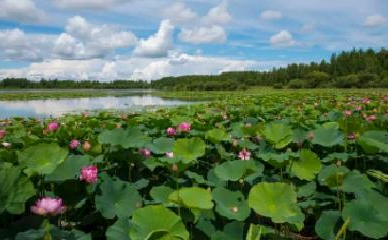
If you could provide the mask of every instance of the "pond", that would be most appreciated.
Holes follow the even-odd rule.
[[[0,119],[15,117],[33,117],[37,118],[54,117],[58,117],[67,113],[74,113],[86,111],[109,110],[132,111],[137,111],[150,108],[174,106],[189,104],[189,102],[176,100],[168,100],[149,94],[138,94],[140,95],[122,96],[87,97],[75,98],[57,99],[35,100],[22,100],[0,101]]]

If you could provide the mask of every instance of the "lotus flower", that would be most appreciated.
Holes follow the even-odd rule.
[[[168,127],[166,131],[168,136],[175,136],[176,134],[176,130],[174,128],[170,127],[169,128]]]
[[[139,148],[139,153],[145,157],[147,158],[151,156],[151,153],[149,149],[145,148]]]
[[[76,149],[80,144],[80,142],[78,140],[74,139],[70,141],[69,147],[72,149]]]
[[[167,152],[166,155],[166,157],[171,158],[175,157],[174,156],[174,153],[172,152]]]
[[[376,115],[373,114],[367,117],[367,121],[372,122],[376,120]]]
[[[49,123],[47,128],[49,131],[53,131],[57,130],[59,125],[58,124],[57,122],[52,122],[50,123]]]
[[[80,180],[89,183],[96,183],[98,180],[98,169],[97,167],[92,165],[93,166],[87,166],[82,168],[81,171]]]
[[[6,135],[6,130],[2,129],[0,129],[0,139],[4,138]]]
[[[350,117],[352,113],[350,110],[345,110],[345,113],[346,117]]]
[[[90,150],[91,146],[92,145],[88,142],[90,141],[85,141],[83,145],[83,149],[86,153],[87,152]]]
[[[251,153],[244,148],[241,152],[240,150],[238,157],[241,159],[239,160],[250,160],[251,154]]]
[[[189,132],[191,129],[191,124],[186,122],[183,122],[179,124],[178,129],[182,132]]]
[[[46,215],[56,216],[56,215],[64,213],[66,211],[66,207],[63,205],[62,200],[63,199],[59,198],[43,197],[43,198],[38,199],[34,206],[31,206],[31,211],[36,214],[39,215],[48,216]]]

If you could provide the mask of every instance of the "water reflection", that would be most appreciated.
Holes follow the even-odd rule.
[[[142,95],[136,96],[115,97],[111,96],[107,97],[91,97],[68,99],[29,100],[17,101],[0,101],[0,119],[15,117],[58,117],[64,113],[110,109],[114,110],[118,109],[123,110],[140,110],[147,106],[172,106],[186,104],[189,102],[174,100],[167,100],[150,95]]]

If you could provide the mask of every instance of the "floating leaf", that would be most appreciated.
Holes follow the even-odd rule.
[[[300,215],[300,210],[297,204],[297,196],[296,192],[292,188],[292,187],[285,183],[278,182],[274,183],[262,182],[251,188],[249,195],[249,206],[257,213],[264,216],[270,217],[274,223],[282,223],[287,222],[291,223],[300,222],[297,215]]]
[[[216,203],[216,211],[221,215],[231,220],[243,221],[249,216],[251,211],[242,193],[238,191],[231,191],[227,189],[223,188],[215,188],[212,192],[213,198]]]
[[[48,181],[64,181],[70,179],[74,179],[78,176],[79,176],[81,168],[90,164],[90,157],[87,155],[71,155],[67,157],[65,161],[58,165],[54,171],[50,174],[46,176],[45,180]]]
[[[108,176],[100,186],[101,194],[95,197],[96,207],[101,213],[104,217],[108,219],[112,219],[116,216],[121,217],[128,217],[132,215],[133,211],[137,208],[141,206],[142,202],[141,196],[140,196],[135,187],[134,187],[129,183],[118,180],[114,181]]]
[[[268,124],[263,132],[264,135],[268,141],[278,149],[284,148],[285,147],[292,141],[293,137],[293,132],[291,128],[287,125],[283,123],[273,122],[269,124]]]
[[[174,144],[173,148],[174,156],[180,158],[182,158],[184,163],[189,163],[196,160],[197,158],[202,156],[205,155],[206,145],[203,140],[197,137],[196,137],[188,139],[184,138],[182,139],[178,139]]]
[[[28,178],[21,175],[21,171],[19,167],[12,166],[0,169],[0,214],[6,211],[12,214],[22,214],[25,209],[25,202],[36,193],[33,184]]]
[[[186,229],[179,216],[170,210],[160,205],[154,206],[147,206],[136,210],[133,215],[132,220],[133,225],[130,230],[130,240],[165,240],[169,239],[174,240],[189,240],[189,233]]]
[[[123,148],[138,147],[142,147],[149,141],[149,137],[146,136],[140,129],[136,128],[132,128],[124,129],[120,128],[116,128],[112,130],[106,130],[103,132],[98,136],[98,140],[100,144],[109,144],[113,146],[122,146]]]
[[[107,240],[130,240],[129,235],[130,227],[130,223],[128,219],[124,218],[120,219],[118,219],[113,225],[109,226],[106,232],[106,236]]]
[[[197,187],[191,187],[189,188],[182,188],[178,190],[177,190],[170,194],[169,199],[174,202],[188,208],[201,209],[209,209],[213,207],[212,196],[210,192],[205,189]]]
[[[315,174],[319,173],[321,171],[322,167],[322,166],[321,162],[319,158],[315,153],[310,150],[306,149],[302,149],[299,154],[299,159],[298,161],[294,161],[291,166],[291,172],[296,175],[299,179],[306,180],[312,180],[315,178]]]
[[[58,165],[65,161],[66,157],[68,153],[68,150],[60,147],[56,144],[47,144],[43,143],[38,145],[31,146],[25,149],[19,153],[19,162],[22,166],[26,166],[28,168],[24,171],[30,175],[35,173],[40,174],[49,174],[53,172]]]
[[[322,212],[320,217],[316,223],[315,228],[315,230],[319,237],[326,240],[331,240],[335,238],[335,227],[340,217],[340,215],[338,211],[324,211],[326,212]]]
[[[331,125],[325,125],[327,126],[322,126],[318,128],[313,131],[314,137],[312,141],[312,143],[326,147],[331,147],[342,143],[344,139],[344,135],[340,132],[338,131],[338,127]]]
[[[236,160],[234,161],[228,161],[216,166],[214,169],[215,175],[220,179],[226,181],[237,181],[246,177],[253,173],[257,173],[257,172],[261,173],[264,169],[264,165],[258,165],[252,160],[244,161],[240,160]]]
[[[208,130],[206,133],[206,138],[210,139],[212,142],[217,143],[221,142],[222,141],[226,141],[230,140],[230,136],[224,129],[216,128],[214,129]]]
[[[152,144],[149,144],[148,147],[152,152],[158,154],[162,154],[173,151],[174,139],[172,138],[161,137],[154,140],[153,140]]]

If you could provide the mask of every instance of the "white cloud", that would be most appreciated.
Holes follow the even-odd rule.
[[[296,44],[296,42],[291,34],[288,30],[281,30],[280,32],[270,37],[270,44],[277,47],[288,47],[292,46]]]
[[[84,79],[107,81],[117,79],[133,79],[152,80],[167,76],[176,76],[192,74],[218,74],[224,71],[251,70],[253,69],[260,70],[266,70],[276,66],[284,66],[287,62],[274,61],[276,62],[266,61],[236,60],[218,57],[209,57],[198,55],[193,55],[182,53],[172,52],[167,57],[158,59],[133,57],[128,59],[116,60],[93,59],[85,60],[62,60],[64,59],[47,60],[43,62],[33,63],[28,67],[20,69],[0,69],[0,79],[7,77],[25,77],[38,80],[42,78],[51,79],[73,79],[77,80]]]
[[[113,25],[92,25],[83,18],[79,16],[74,17],[69,19],[65,29],[66,29],[66,33],[61,34],[56,41],[53,51],[57,57],[68,59],[77,59],[102,58],[113,53],[115,49],[134,46],[137,42],[136,36],[131,32],[122,30],[118,27]]]
[[[49,51],[52,47],[52,43],[56,36],[49,35],[27,34],[22,30],[16,28],[14,29],[10,29],[0,30],[0,59],[7,60],[20,60],[35,61],[43,59],[49,55]]]
[[[162,14],[164,17],[170,20],[172,24],[177,25],[185,25],[189,23],[191,23],[191,24],[196,21],[198,17],[197,13],[186,7],[184,3],[180,2],[176,2],[171,6],[165,9]]]
[[[273,10],[265,10],[267,11],[263,11],[260,16],[262,19],[269,20],[277,20],[282,18],[282,12]]]
[[[141,39],[138,44],[134,50],[134,55],[136,56],[154,58],[167,57],[168,51],[173,49],[173,35],[174,27],[169,20],[163,20],[160,25],[158,32],[151,36],[147,39]]]
[[[311,22],[309,23],[307,23],[302,26],[300,30],[301,33],[310,33],[314,31],[315,27],[315,23]]]
[[[378,15],[371,15],[366,18],[363,24],[363,26],[368,27],[375,27],[383,25],[387,22],[387,20],[384,16]]]
[[[191,43],[194,44],[215,43],[224,43],[227,39],[225,30],[221,27],[217,25],[214,25],[210,27],[201,27],[192,29],[188,29],[184,28],[181,31],[179,35],[179,39],[183,42]]]
[[[221,24],[225,24],[229,22],[232,18],[229,12],[228,11],[228,5],[227,1],[223,1],[217,6],[209,10],[209,11],[202,21],[206,24],[210,25]]]
[[[101,10],[111,8],[117,6],[117,5],[127,3],[131,1],[129,0],[54,0],[54,4],[55,3],[57,7],[64,9],[94,9]]]
[[[39,23],[44,21],[47,17],[45,13],[41,10],[37,8],[32,0],[0,0],[0,18],[13,21],[25,23]]]
[[[178,26],[182,27],[179,36],[179,40],[183,42],[195,44],[220,43],[224,43],[227,39],[227,35],[225,30],[222,25],[224,25],[230,22],[232,18],[228,10],[228,5],[227,1],[222,1],[220,4],[210,9],[205,16],[200,16],[182,3],[178,2],[163,11],[163,16],[171,20],[171,22]]]

